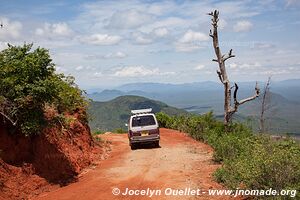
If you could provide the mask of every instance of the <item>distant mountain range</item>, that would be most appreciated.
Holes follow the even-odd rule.
[[[223,115],[223,85],[220,83],[209,81],[202,82],[179,84],[149,83],[135,83],[127,84],[117,87],[112,90],[105,90],[88,94],[88,97],[96,101],[100,101],[105,102],[121,96],[128,95],[142,96],[148,98],[164,102],[171,106],[187,110],[187,111],[200,114],[213,110],[216,115]],[[269,120],[269,129],[275,133],[286,133],[284,132],[300,133],[300,122],[299,118],[300,114],[300,79],[294,79],[292,80],[288,80],[275,82],[271,82],[271,96],[270,101],[272,105],[270,110],[267,113]],[[261,98],[251,102],[240,107],[239,112],[240,118],[245,119],[249,118],[254,119],[252,124],[254,128],[258,126],[256,122],[260,112]],[[239,87],[238,98],[241,99],[253,95],[255,84],[255,82],[238,82]],[[260,82],[259,85],[262,91],[265,83]]]
[[[136,109],[152,108],[153,112],[156,113],[161,111],[166,113],[170,115],[174,115],[187,114],[188,112],[184,110],[175,108],[167,105],[167,104],[157,101],[138,96],[122,96],[114,99],[110,101],[104,102],[91,102],[88,112],[91,118],[90,122],[90,126],[93,131],[101,130],[102,131],[112,131],[118,128],[126,129],[125,124],[130,116],[130,111]]]

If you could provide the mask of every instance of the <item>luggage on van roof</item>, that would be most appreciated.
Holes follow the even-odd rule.
[[[152,112],[152,108],[148,108],[146,109],[132,110],[131,111],[132,114],[134,115],[147,113],[151,113]]]

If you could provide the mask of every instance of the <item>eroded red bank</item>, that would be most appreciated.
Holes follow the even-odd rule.
[[[90,130],[87,124],[79,119],[75,113],[74,120],[70,125],[70,129],[62,130],[61,127],[54,127],[45,129],[42,134],[29,137],[25,137],[2,119],[0,119],[0,199],[15,199],[30,198],[44,192],[72,182],[76,181],[78,174],[92,163],[100,160],[103,152],[102,147],[95,143],[90,133]]]

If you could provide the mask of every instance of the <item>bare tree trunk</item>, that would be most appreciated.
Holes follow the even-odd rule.
[[[213,59],[213,61],[217,62],[219,66],[219,70],[217,70],[217,73],[220,80],[224,87],[224,125],[227,127],[230,122],[231,122],[233,114],[237,111],[239,106],[249,101],[253,100],[259,96],[260,91],[256,82],[255,90],[255,94],[251,97],[238,101],[237,98],[238,85],[236,83],[232,88],[230,85],[230,81],[228,78],[226,69],[225,65],[225,61],[230,58],[234,57],[236,56],[232,54],[232,49],[230,50],[228,54],[222,55],[219,45],[218,32],[219,11],[215,10],[214,12],[208,13],[208,15],[212,16],[212,22],[213,32],[211,29],[209,34],[213,39],[213,45],[217,59]],[[232,108],[231,103],[232,96],[231,95],[231,91],[233,88],[235,89],[233,98],[234,102],[234,106]]]
[[[269,77],[267,82],[264,88],[263,94],[261,107],[260,120],[260,125],[259,132],[262,133],[266,132],[265,123],[265,112],[269,109],[268,106],[269,101],[268,103],[267,99],[270,94],[269,92],[270,90],[270,85],[271,77]]]

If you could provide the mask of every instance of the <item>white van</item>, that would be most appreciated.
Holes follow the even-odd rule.
[[[137,144],[146,143],[151,143],[155,144],[156,147],[159,147],[160,134],[159,129],[158,123],[154,113],[152,113],[152,108],[147,108],[149,109],[133,110],[131,112],[132,114],[129,119],[128,125],[128,133],[129,143],[131,147],[131,149],[135,149]]]

